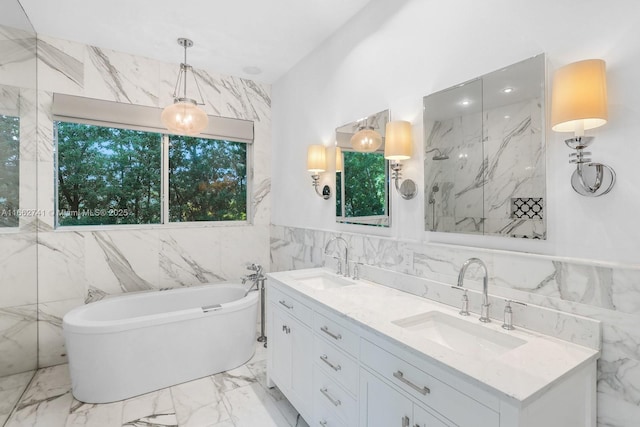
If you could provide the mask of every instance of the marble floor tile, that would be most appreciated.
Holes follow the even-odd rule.
[[[106,404],[86,404],[73,399],[69,414],[66,420],[65,427],[89,427],[93,426],[108,427],[121,427],[122,423],[123,402],[118,402]]]
[[[178,426],[177,417],[175,411],[170,389],[165,389],[150,393],[123,401],[123,414],[122,418],[123,426],[130,426],[134,427],[139,426]]]
[[[296,411],[277,388],[266,389],[266,351],[261,351],[262,344],[258,342],[256,356],[245,365],[227,372],[185,383],[122,401],[108,404],[85,404],[74,399],[71,394],[71,384],[67,364],[40,369],[33,376],[33,372],[0,378],[0,425],[8,418],[5,427],[112,427],[301,427],[309,427],[303,419],[299,419]]]
[[[256,383],[232,390],[224,394],[225,406],[226,404],[232,421],[236,427],[283,427],[291,425],[282,414],[271,397],[260,384]]]
[[[217,374],[211,377],[219,392],[222,393],[257,382],[256,376],[253,373],[246,365],[241,366],[241,367]]]
[[[223,402],[223,398],[216,387],[211,377],[206,377],[201,379],[178,385],[170,388],[178,423],[180,427],[208,427],[229,419],[229,414]]]

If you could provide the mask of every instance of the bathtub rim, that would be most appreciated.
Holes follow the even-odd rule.
[[[247,286],[233,282],[218,283],[178,288],[161,291],[157,290],[145,291],[119,295],[73,308],[63,316],[62,328],[64,334],[107,334],[171,323],[206,317],[219,316],[228,313],[247,309],[258,303],[259,293],[253,290],[243,297],[220,305],[219,309],[203,312],[201,306],[185,309],[114,320],[88,320],[82,315],[99,304],[111,304],[123,299],[143,299],[151,293],[160,293],[168,295],[175,293],[186,293],[197,289],[212,288],[216,286],[238,288],[247,291]]]

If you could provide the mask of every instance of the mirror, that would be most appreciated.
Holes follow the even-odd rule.
[[[390,227],[389,186],[389,167],[388,162],[384,157],[384,137],[386,129],[386,124],[389,120],[389,111],[385,110],[356,121],[341,126],[336,129],[336,148],[336,222],[386,227]],[[352,147],[351,140],[358,131],[367,129],[375,131],[382,140],[382,145],[372,151],[364,152],[357,151]]]
[[[545,205],[545,56],[542,54],[423,98],[425,154],[425,229],[430,231],[493,235],[521,238],[546,239]]]

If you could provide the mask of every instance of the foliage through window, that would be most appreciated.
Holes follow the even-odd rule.
[[[58,121],[57,125],[58,185],[58,225],[156,224],[170,222],[246,220],[247,181],[246,176],[246,144],[212,139],[172,136],[149,132]],[[163,151],[168,156],[169,170],[163,170]],[[167,176],[168,185],[163,198],[163,176]],[[171,145],[163,150],[163,144]]]
[[[17,117],[9,116],[0,114],[0,228],[7,227],[17,227],[19,223],[19,159],[20,119]]]
[[[381,215],[385,215],[386,200],[386,165],[383,153],[365,153],[349,151],[343,151],[344,167],[344,185],[345,189],[344,216],[349,217],[363,217]]]
[[[177,136],[171,135],[170,139],[169,154],[169,217],[171,222],[246,220],[246,203],[247,197],[246,166],[247,152],[245,143]]]

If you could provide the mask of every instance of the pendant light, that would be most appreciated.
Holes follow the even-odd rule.
[[[204,105],[204,101],[193,68],[187,64],[187,48],[192,47],[194,42],[189,39],[183,38],[178,38],[177,43],[184,48],[184,63],[180,63],[180,68],[173,95],[174,99],[174,103],[164,108],[161,117],[163,124],[169,131],[180,134],[191,135],[196,135],[203,131],[208,125],[208,119],[207,114],[197,105]],[[195,100],[187,97],[187,79],[188,71],[191,71],[201,102]],[[182,96],[179,97],[178,92],[182,89]]]
[[[373,126],[361,126],[358,131],[358,132],[354,134],[350,140],[350,144],[355,151],[362,152],[373,152],[377,150],[381,147],[382,143],[382,136],[376,131],[375,131]]]

